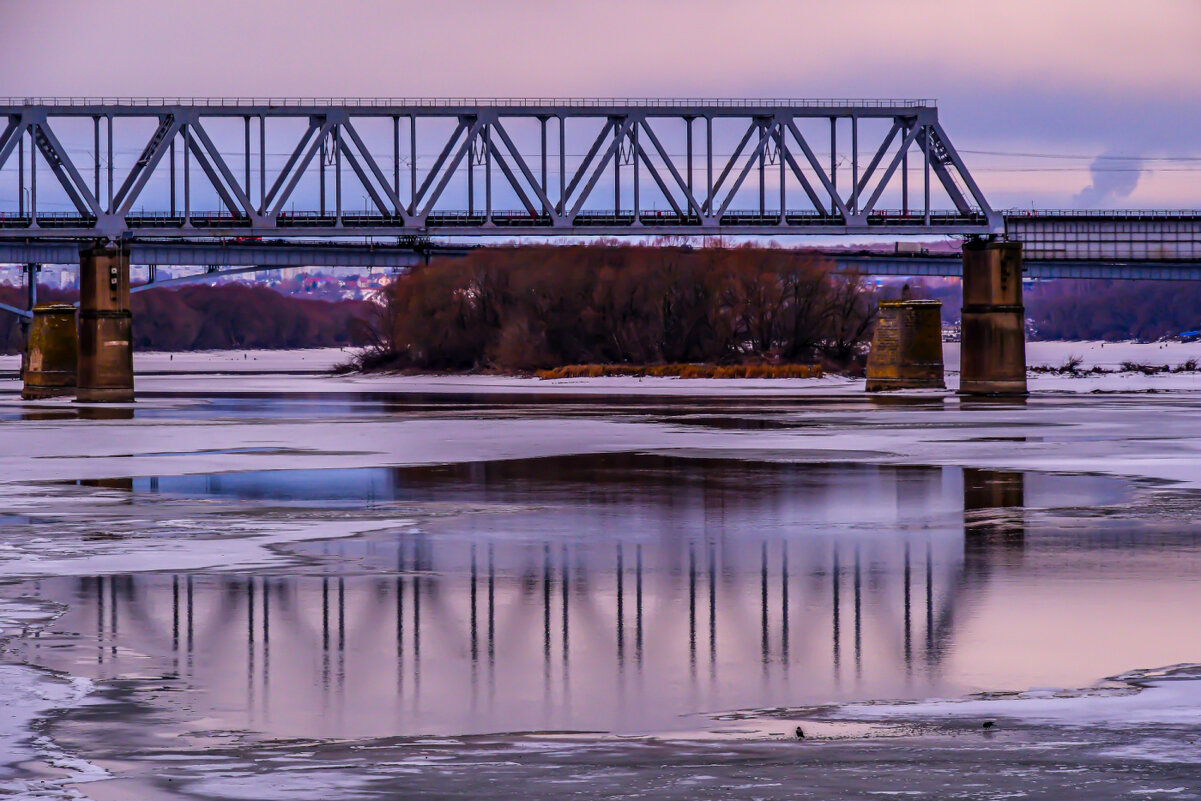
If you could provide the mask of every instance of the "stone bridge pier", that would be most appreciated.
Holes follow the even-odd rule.
[[[128,250],[106,243],[99,242],[81,249],[80,264],[79,348],[77,386],[77,400],[81,402],[130,402],[134,400],[132,349],[132,314],[130,310],[130,270]]]
[[[974,237],[965,242],[962,251],[962,284],[960,394],[970,396],[1026,396],[1025,320],[1022,296],[1022,244]],[[897,389],[944,388],[939,303],[903,298],[899,301],[882,301],[867,364],[866,391],[873,392]]]
[[[1025,349],[1025,321],[1022,297],[1022,251],[1020,243],[972,238],[963,243],[962,283],[960,395],[1027,395]]]

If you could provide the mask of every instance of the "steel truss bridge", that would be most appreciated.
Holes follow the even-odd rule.
[[[802,100],[530,99],[0,98],[0,200],[0,231],[0,264],[78,264],[79,244],[105,238],[127,247],[132,264],[149,266],[153,286],[156,265],[197,265],[207,270],[186,280],[227,273],[300,266],[403,268],[438,255],[461,255],[467,246],[435,244],[446,237],[533,237],[785,235],[927,235],[1000,236],[1023,243],[1026,275],[1038,277],[1201,279],[1201,211],[998,211],[991,208],[941,125],[934,100]],[[867,274],[959,275],[958,255],[831,252],[839,267]]]
[[[419,99],[0,98],[0,176],[18,202],[0,216],[0,239],[238,236],[288,237],[489,235],[756,234],[996,234],[1003,229],[941,124],[933,100],[671,100]]]

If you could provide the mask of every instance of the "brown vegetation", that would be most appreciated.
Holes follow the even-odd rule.
[[[267,287],[238,284],[196,285],[174,289],[162,288],[132,295],[134,348],[144,350],[270,349],[321,347],[364,344],[354,336],[363,327],[355,323],[369,314],[372,304],[361,301],[328,302],[284,296]],[[18,317],[0,312],[0,348],[9,353],[17,352],[24,346]],[[0,301],[19,307],[24,307],[24,290],[16,287],[0,287]],[[39,288],[39,299],[44,302],[77,300],[75,293]]]
[[[1190,281],[1077,280],[1059,280],[1036,284],[1026,295],[1027,316],[1032,319],[1039,339],[1060,340],[1152,341],[1201,328],[1201,283]]]
[[[813,364],[765,364],[731,365],[694,364],[637,365],[571,365],[535,372],[539,379],[550,379],[613,376],[700,378],[810,378],[821,377],[823,373],[821,365]]]
[[[1035,282],[1024,287],[1024,301],[1032,340],[1058,340],[1153,341],[1201,328],[1201,282],[1189,281],[1106,280],[1096,279],[1055,279]],[[962,301],[959,279],[910,280],[915,296],[943,301],[943,321],[951,322],[959,320]]]
[[[663,365],[764,363],[849,364],[861,356],[874,316],[875,300],[860,278],[834,275],[828,263],[815,256],[777,249],[746,247],[694,250],[672,247],[589,245],[482,249],[463,259],[440,261],[406,275],[394,284],[375,326],[376,342],[359,360],[363,368],[459,370],[490,369],[533,371],[572,365]]]

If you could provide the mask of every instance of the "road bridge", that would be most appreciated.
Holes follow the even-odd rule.
[[[962,392],[1025,393],[1021,276],[1024,248],[1030,274],[1053,276],[1189,277],[1201,254],[1201,214],[1194,212],[999,212],[990,206],[941,123],[933,100],[675,99],[0,98],[0,186],[12,185],[14,201],[0,205],[0,258],[27,264],[32,310],[37,264],[78,259],[81,269],[79,399],[99,401],[133,400],[129,264],[201,263],[209,276],[225,265],[240,271],[307,264],[401,266],[430,254],[419,249],[432,237],[763,236],[962,236],[965,316]],[[864,272],[952,274],[954,266],[945,258],[843,254],[838,264]],[[360,238],[389,245],[348,246]]]

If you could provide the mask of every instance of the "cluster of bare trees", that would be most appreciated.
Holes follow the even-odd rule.
[[[1037,338],[1051,340],[1097,340],[1116,341],[1127,340],[1152,341],[1201,328],[1201,283],[1186,281],[1058,280],[1037,284],[1026,293],[1025,303],[1028,317],[1032,320]]]
[[[216,286],[188,286],[176,289],[160,288],[132,296],[134,347],[138,349],[173,351],[242,348],[280,349],[337,346],[363,343],[353,337],[363,327],[355,323],[370,314],[371,304],[364,301],[329,302],[284,296],[267,287],[229,284]],[[24,346],[23,332],[15,315],[0,312],[0,350],[10,353],[19,352]],[[42,302],[74,302],[78,293],[44,288],[38,291]],[[16,287],[0,287],[0,302],[20,307],[24,305],[23,289]]]
[[[684,247],[602,245],[481,249],[465,258],[441,261],[411,272],[392,285],[377,325],[377,344],[363,364],[450,370],[485,368],[529,370],[581,363],[640,364],[758,360],[847,364],[862,352],[874,318],[875,296],[858,277],[833,274],[828,263],[816,256],[786,250],[754,247],[689,249]]]
[[[1034,282],[1024,288],[1024,304],[1030,325],[1029,336],[1035,340],[1060,340],[1151,341],[1201,329],[1201,282],[1081,279],[1057,279]],[[960,318],[962,302],[961,289],[958,279],[910,280],[915,296],[941,300],[944,321],[956,321]]]
[[[358,327],[355,323],[369,313],[371,304],[365,301],[324,301],[282,295],[268,287],[239,284],[226,284],[214,286],[187,286],[176,289],[161,288],[134,295],[132,299],[134,346],[140,349],[171,350],[197,350],[238,348],[285,349],[338,346],[360,343],[353,336]]]

